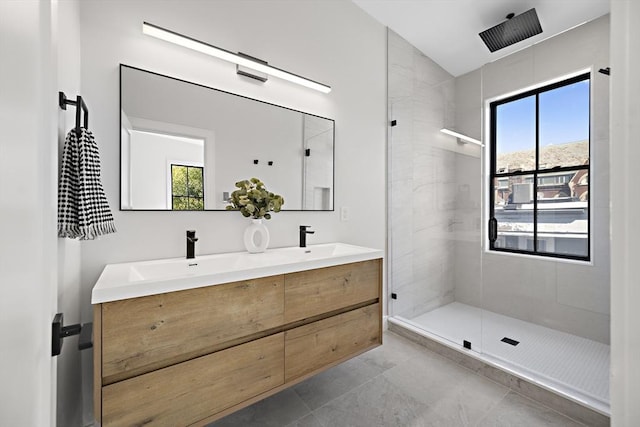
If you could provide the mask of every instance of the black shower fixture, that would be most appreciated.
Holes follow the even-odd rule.
[[[510,13],[506,16],[507,20],[499,24],[478,34],[492,53],[493,52],[541,33],[542,30],[535,8],[533,8],[523,13],[518,15]]]

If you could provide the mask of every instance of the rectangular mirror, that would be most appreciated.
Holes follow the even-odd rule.
[[[333,210],[334,188],[334,120],[321,117],[121,64],[120,68],[121,160],[121,210],[224,210],[230,193],[235,189],[235,182],[253,177],[261,179],[270,191],[282,195],[285,201],[284,210]]]

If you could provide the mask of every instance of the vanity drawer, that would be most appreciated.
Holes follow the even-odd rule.
[[[319,371],[378,345],[382,343],[380,302],[303,326],[285,332],[285,381],[288,382],[299,377]]]
[[[190,425],[262,393],[282,385],[284,381],[284,370],[283,332],[274,335],[224,350],[120,382],[103,387],[102,392],[102,426],[160,425],[167,426]]]
[[[279,275],[257,279],[105,303],[101,305],[102,327],[102,384],[105,385],[197,357],[253,339],[264,336],[263,331],[282,326],[284,309],[283,299],[284,285],[284,275]]]
[[[365,302],[380,299],[381,279],[381,260],[366,261],[287,274],[285,278],[285,322],[289,323]]]

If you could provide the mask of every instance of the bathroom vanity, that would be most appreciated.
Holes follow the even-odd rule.
[[[382,340],[381,286],[382,282],[382,251],[342,244],[329,244],[298,248],[273,249],[261,254],[238,253],[203,256],[192,260],[178,259],[107,265],[92,292],[94,308],[94,404],[96,422],[103,426],[160,425],[204,425],[273,394],[381,344]]]

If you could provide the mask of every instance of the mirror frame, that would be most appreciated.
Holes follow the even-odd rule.
[[[220,209],[186,210],[160,209],[137,208],[129,209],[123,209],[122,200],[122,131],[122,104],[123,94],[122,87],[123,69],[126,68],[151,74],[157,76],[171,79],[176,81],[238,97],[270,106],[280,108],[310,116],[326,120],[332,122],[332,138],[333,142],[332,165],[332,174],[331,209],[289,209],[283,208],[280,212],[335,212],[335,149],[336,145],[335,134],[335,120],[333,119],[310,113],[239,94],[172,76],[125,64],[119,63],[119,106],[118,117],[119,127],[118,131],[119,135],[119,210],[125,212],[235,212],[234,210]]]

